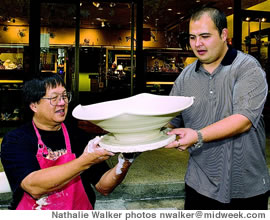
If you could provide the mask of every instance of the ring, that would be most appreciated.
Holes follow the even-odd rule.
[[[179,141],[176,142],[178,143],[177,147],[181,147],[181,145]]]

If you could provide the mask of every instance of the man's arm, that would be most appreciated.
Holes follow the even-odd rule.
[[[239,134],[243,133],[247,131],[251,128],[252,124],[250,120],[246,117],[240,114],[234,114],[236,115],[232,115],[202,129],[201,129],[204,139],[205,142],[208,142],[221,139],[232,137]]]
[[[217,122],[205,127],[201,129],[200,130],[202,134],[204,143],[205,142],[209,142],[213,141],[227,138],[243,133],[247,131],[251,128],[252,124],[250,120],[246,117],[240,114],[236,114],[225,118]],[[177,147],[181,149],[179,150],[185,150],[190,147],[198,141],[198,135],[196,131],[192,129],[188,128],[178,128],[180,129],[175,129],[169,132],[168,134],[175,134],[179,135],[180,140],[177,140],[166,146],[166,148],[170,148]]]

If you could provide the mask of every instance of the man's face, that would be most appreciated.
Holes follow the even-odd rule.
[[[227,36],[227,29],[223,29],[222,34],[220,35],[215,25],[211,19],[207,14],[203,14],[199,20],[190,20],[189,31],[190,37],[189,39],[191,48],[200,61],[205,65],[213,65],[217,66],[222,60],[227,50],[227,46],[226,42]]]
[[[62,86],[58,86],[55,88],[50,88],[52,87],[47,88],[45,96],[38,102],[40,103],[36,103],[35,114],[34,118],[35,117],[41,124],[54,126],[59,124],[64,121],[67,113],[68,108],[68,104],[62,99],[64,98],[59,98],[63,95],[66,94],[66,89]],[[49,99],[46,98],[55,98],[54,101]]]

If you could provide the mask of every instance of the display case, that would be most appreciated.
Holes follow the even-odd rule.
[[[8,131],[8,130],[18,126],[22,122],[21,109],[22,104],[21,90],[25,78],[24,61],[24,46],[17,47],[13,46],[2,46],[0,49],[0,104],[1,102],[0,109],[0,135],[2,135]]]
[[[0,48],[0,70],[22,70],[23,68],[23,49],[21,48]]]
[[[181,72],[185,66],[193,62],[196,58],[192,51],[186,51],[174,49],[162,49],[148,50],[144,50],[145,60],[146,85],[147,92],[157,94],[168,95],[171,89],[174,82]]]
[[[0,80],[0,104],[1,102],[0,109],[0,136],[4,134],[9,130],[14,128],[21,124],[23,120],[22,115],[22,94],[21,89],[23,84],[23,80]]]
[[[24,58],[24,51],[23,47],[16,48],[10,47],[12,48],[6,47],[0,47],[0,80],[22,80],[24,77],[24,64],[23,66]]]

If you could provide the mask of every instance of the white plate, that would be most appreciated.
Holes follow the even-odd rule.
[[[119,152],[123,153],[142,152],[146,151],[153,150],[163,147],[174,141],[176,137],[176,135],[167,135],[168,129],[164,129],[166,130],[161,131],[159,136],[151,140],[146,141],[146,142],[135,144],[121,144],[111,133],[107,134],[103,137],[99,143],[100,146],[105,149],[111,152],[117,153]]]
[[[72,115],[76,118],[82,120],[87,120],[113,135],[120,142],[116,144],[114,139],[110,137],[109,142],[104,143],[104,146],[121,145],[125,144],[131,146],[139,144],[144,146],[151,140],[150,146],[153,139],[157,139],[160,135],[160,129],[166,125],[170,120],[180,114],[180,112],[190,107],[194,101],[194,97],[172,96],[157,95],[144,93],[127,98],[104,102],[85,106],[79,105],[73,110]],[[166,136],[161,140],[155,140],[155,144],[157,142],[163,141],[168,138]],[[133,148],[137,150],[137,147]]]
[[[5,172],[0,172],[0,193],[4,193],[11,192],[11,189],[7,178]]]

